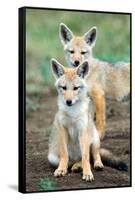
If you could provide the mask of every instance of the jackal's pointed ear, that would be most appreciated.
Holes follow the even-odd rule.
[[[63,44],[64,45],[68,43],[68,42],[72,40],[73,36],[73,34],[69,28],[63,23],[60,23],[59,30],[59,34],[61,41]]]
[[[77,73],[79,77],[85,78],[89,71],[89,65],[88,61],[85,61],[81,64],[80,64],[77,70]]]
[[[57,60],[53,59],[51,59],[51,65],[53,73],[55,78],[57,79],[64,74],[64,68]]]
[[[87,44],[91,46],[94,46],[96,41],[97,33],[97,28],[96,27],[92,27],[89,31],[84,34],[84,39]]]

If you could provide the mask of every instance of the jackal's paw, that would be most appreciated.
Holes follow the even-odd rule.
[[[104,167],[103,163],[100,161],[95,161],[94,166],[95,169],[98,170],[102,170]]]
[[[79,172],[83,169],[82,168],[81,162],[78,162],[74,164],[73,165],[71,169],[71,171],[77,173],[75,172]]]
[[[65,176],[67,173],[67,169],[61,169],[57,168],[54,173],[55,178],[56,177]]]
[[[89,181],[90,182],[94,180],[94,176],[93,176],[92,172],[90,172],[86,174],[83,173],[83,175],[82,179],[86,181]]]

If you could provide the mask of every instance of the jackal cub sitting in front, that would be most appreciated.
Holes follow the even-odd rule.
[[[52,70],[54,75],[56,79],[55,85],[57,89],[58,93],[58,111],[56,114],[53,126],[53,130],[50,137],[48,158],[49,162],[54,166],[59,167],[54,171],[54,176],[63,176],[67,174],[67,170],[69,163],[73,163],[72,170],[74,171],[81,160],[81,166],[83,175],[82,178],[83,180],[90,181],[95,180],[91,170],[90,161],[90,155],[92,155],[94,163],[94,168],[100,169],[104,168],[100,156],[100,142],[99,135],[97,131],[91,115],[90,106],[90,100],[87,96],[87,86],[85,80],[88,74],[89,70],[89,65],[87,61],[84,62],[76,68],[66,68],[64,67],[54,59],[51,60]]]

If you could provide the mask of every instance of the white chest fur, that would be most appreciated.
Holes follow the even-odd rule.
[[[82,129],[87,128],[88,124],[88,102],[77,102],[79,103],[74,105],[70,107],[69,107],[65,105],[61,104],[60,110],[61,114],[59,115],[60,117],[59,119],[63,125],[67,129],[68,133],[68,148],[69,158],[72,160],[77,160],[81,158],[81,154],[79,142],[79,134]]]

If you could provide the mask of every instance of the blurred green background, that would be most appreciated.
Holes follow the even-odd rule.
[[[62,44],[61,44],[58,33],[59,25],[62,22],[69,26],[73,33],[77,35],[83,35],[87,31],[93,26],[98,26],[98,34],[97,41],[93,53],[94,57],[111,62],[124,61],[130,61],[130,15],[122,14],[113,14],[103,13],[85,12],[63,11],[32,9],[27,9],[26,12],[26,88],[27,94],[38,93],[43,93],[49,90],[54,87],[54,83],[50,68],[50,60],[52,57],[56,58],[60,62],[65,65],[67,64],[65,58]]]

